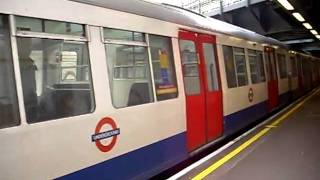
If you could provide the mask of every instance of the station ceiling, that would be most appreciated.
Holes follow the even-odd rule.
[[[220,11],[220,13],[212,16],[213,17],[256,32],[266,36],[272,37],[287,44],[292,50],[301,51],[320,57],[320,40],[305,27],[303,26],[303,22],[300,22],[291,14],[295,12],[299,12],[307,22],[311,25],[313,29],[320,33],[320,0],[288,0],[295,10],[287,10],[275,0],[267,0],[252,4],[247,0],[247,5],[226,12]]]

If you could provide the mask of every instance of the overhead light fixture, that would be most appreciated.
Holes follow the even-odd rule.
[[[290,10],[294,10],[294,7],[286,0],[278,0],[278,1],[285,9]]]
[[[296,12],[291,14],[299,21],[302,22],[306,21],[305,20],[300,13]]]
[[[311,33],[315,35],[318,35],[318,32],[315,30],[310,30]]]
[[[312,26],[308,23],[303,23],[303,26],[307,29],[312,29]]]
[[[282,41],[284,44],[294,44],[307,43],[312,42],[315,40],[313,39],[296,39],[296,40]]]
[[[320,35],[316,35],[316,38],[320,39]]]

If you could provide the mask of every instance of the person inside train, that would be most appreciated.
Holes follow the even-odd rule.
[[[36,82],[35,75],[37,68],[33,61],[30,57],[31,51],[31,47],[32,39],[28,38],[20,38],[22,39],[18,39],[18,52],[20,67],[22,86],[23,91],[26,116],[28,122],[32,122],[37,121],[38,114],[37,110],[38,104],[36,89]]]

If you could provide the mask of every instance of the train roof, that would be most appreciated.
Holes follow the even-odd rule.
[[[191,27],[212,31],[229,35],[240,38],[260,43],[266,43],[283,47],[287,47],[282,43],[274,39],[267,37],[261,35],[252,31],[227,23],[219,20],[208,17],[203,16],[177,7],[166,5],[153,3],[145,1],[139,0],[70,0],[73,1],[92,5],[111,9],[125,12],[157,19]]]

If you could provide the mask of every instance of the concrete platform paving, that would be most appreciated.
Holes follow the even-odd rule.
[[[228,180],[320,180],[320,91],[319,91],[307,101],[299,108],[283,121],[275,126],[271,126],[269,131],[252,144],[204,178],[205,179]],[[180,179],[191,179],[228,154],[240,146],[266,127],[260,127],[247,137],[231,146],[220,154],[202,164],[188,173]]]

